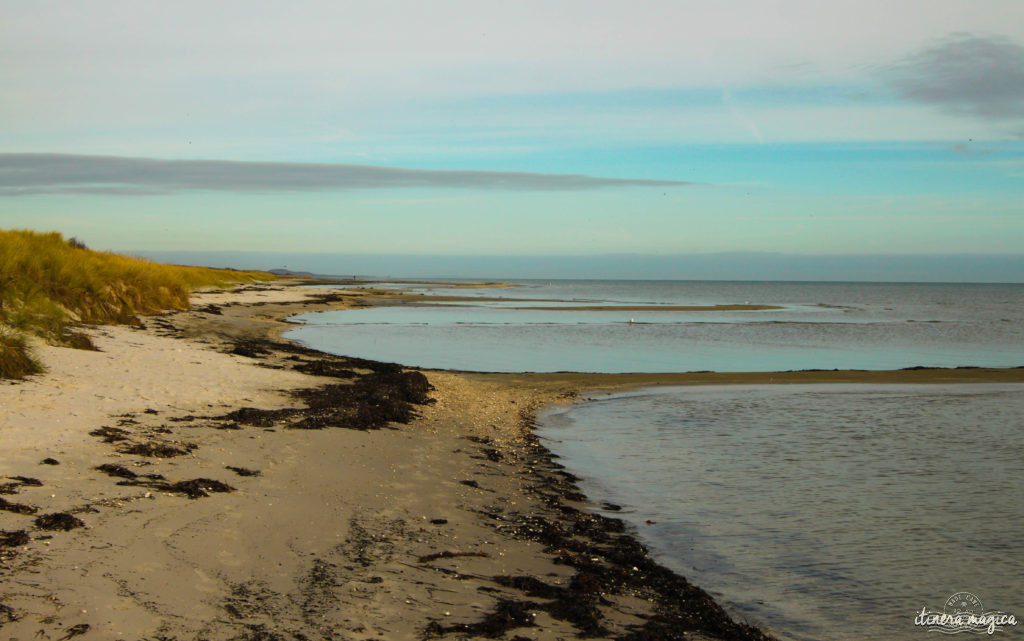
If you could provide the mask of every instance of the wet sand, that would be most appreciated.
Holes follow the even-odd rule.
[[[987,368],[975,367],[953,368],[933,368],[915,367],[901,370],[804,370],[773,372],[706,372],[614,374],[559,372],[551,373],[464,373],[466,378],[487,380],[512,385],[531,385],[538,389],[558,389],[580,391],[619,391],[641,387],[671,385],[823,384],[831,383],[908,384],[1000,383],[1024,382],[1024,367],[1012,368]]]
[[[782,309],[781,307],[766,305],[738,304],[724,305],[693,306],[671,305],[601,305],[541,306],[514,308],[521,309],[550,311],[656,311],[661,312],[684,311],[689,312],[752,311],[773,310]]]
[[[518,375],[410,371],[385,364],[325,355],[276,339],[288,314],[370,304],[366,296],[354,292],[302,289],[276,284],[198,295],[191,310],[146,318],[144,328],[101,327],[88,330],[101,352],[43,347],[48,373],[20,383],[0,382],[0,596],[0,636],[11,639],[238,640],[486,638],[764,639],[763,632],[736,623],[706,594],[651,561],[620,521],[598,515],[529,430],[534,412],[546,403],[571,402],[582,390],[685,383],[1022,381],[1024,370],[918,370],[895,372],[804,372],[764,374],[599,375],[558,374]]]

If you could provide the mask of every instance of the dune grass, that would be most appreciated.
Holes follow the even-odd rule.
[[[270,273],[168,265],[108,252],[91,251],[75,239],[66,240],[60,233],[42,233],[24,230],[0,231],[0,378],[16,378],[41,371],[38,362],[32,357],[25,337],[37,336],[50,343],[85,346],[69,329],[77,323],[137,323],[136,315],[189,307],[189,291],[200,287],[217,286],[274,279]]]
[[[21,378],[27,375],[42,372],[42,365],[31,355],[24,337],[11,331],[0,327],[0,378]]]

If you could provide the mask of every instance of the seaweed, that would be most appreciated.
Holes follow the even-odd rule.
[[[0,627],[7,623],[17,622],[20,618],[10,606],[0,603]]]
[[[236,473],[237,475],[245,477],[256,476],[260,476],[261,474],[260,470],[255,470],[243,467],[231,466],[230,465],[225,468]]]
[[[197,478],[189,480],[174,483],[160,484],[159,489],[175,493],[179,493],[187,495],[191,499],[208,497],[210,492],[219,493],[236,491],[235,488],[216,480],[205,478]]]
[[[170,458],[187,454],[198,447],[194,444],[188,443],[184,443],[173,445],[167,443],[157,442],[147,442],[128,445],[118,449],[119,453],[159,458]]]
[[[25,530],[16,530],[12,531],[0,530],[0,547],[18,547],[26,544],[29,542],[30,538]]]
[[[444,626],[435,621],[430,623],[424,631],[424,637],[428,638],[455,633],[461,633],[489,638],[497,638],[503,636],[507,630],[524,627],[532,627],[536,625],[534,610],[544,609],[536,603],[529,601],[515,601],[507,599],[500,599],[493,610],[486,615],[481,621],[474,623],[460,623]]]
[[[433,388],[421,372],[384,370],[363,375],[350,384],[330,384],[317,388],[298,390],[292,394],[306,403],[306,408],[290,408],[267,410],[249,407],[241,408],[217,418],[245,425],[267,428],[283,422],[289,429],[321,429],[332,427],[366,430],[384,428],[390,423],[408,423],[417,415],[413,406],[432,402],[427,393]]]
[[[236,342],[229,353],[252,358],[257,358],[261,356],[269,354],[270,350],[259,342],[251,340],[242,340]]]
[[[469,552],[447,551],[441,551],[443,552],[429,554],[419,557],[418,562],[421,563],[427,563],[438,559],[442,559],[464,557],[470,557],[489,558],[489,554],[481,552]]]
[[[65,635],[58,641],[66,641],[80,635],[84,634],[90,630],[91,626],[85,623],[77,624],[70,627],[65,631]]]
[[[350,384],[333,384],[310,390],[299,390],[293,394],[305,401],[309,409],[305,411],[305,417],[290,426],[299,429],[318,429],[330,426],[340,426],[358,429],[375,429],[383,427],[392,422],[406,424],[415,417],[414,404],[423,404],[431,402],[428,393],[432,388],[424,375],[417,371],[395,372],[386,371],[367,374]]]
[[[94,469],[105,473],[110,476],[129,479],[133,479],[138,477],[138,474],[122,466],[115,464],[102,464]]]
[[[302,373],[312,375],[347,379],[357,377],[356,372],[343,364],[324,360],[317,360],[313,361],[303,361],[292,368]]]
[[[263,410],[251,407],[244,407],[217,418],[224,420],[231,421],[236,424],[260,427],[271,427],[276,423],[293,417],[300,411],[296,409]]]
[[[83,521],[68,513],[64,512],[60,512],[37,516],[34,522],[37,527],[44,530],[57,530],[68,531],[85,525]]]
[[[30,515],[35,514],[39,511],[37,507],[10,502],[0,496],[0,510],[21,514]]]
[[[480,452],[481,451],[485,458],[493,462],[499,462],[503,460],[503,456],[497,449],[491,448],[481,448]]]
[[[102,471],[113,477],[126,479],[116,483],[123,486],[146,487],[154,490],[185,495],[192,499],[207,497],[212,493],[220,493],[236,491],[232,486],[217,480],[206,478],[197,478],[183,481],[173,482],[167,481],[163,475],[157,474],[150,474],[140,475],[116,464],[104,464],[94,469]]]
[[[128,433],[126,430],[116,427],[104,426],[88,432],[91,435],[101,438],[104,442],[111,443],[129,440]]]
[[[210,478],[194,478],[194,479],[165,484],[160,488],[172,493],[184,495],[190,499],[200,499],[205,497],[209,497],[211,492],[217,493],[224,492],[234,492],[234,488],[226,483]]]

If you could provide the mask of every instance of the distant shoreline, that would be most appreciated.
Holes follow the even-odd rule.
[[[830,255],[760,252],[730,252],[673,254],[627,253],[583,255],[476,255],[316,253],[280,252],[151,251],[132,249],[130,253],[144,255],[163,262],[264,268],[268,265],[286,265],[292,268],[322,274],[356,274],[382,281],[397,273],[409,279],[429,280],[475,278],[523,280],[565,280],[588,279],[795,282],[864,282],[935,284],[947,283],[1024,284],[1024,254],[967,254],[945,253],[923,254],[846,254]]]

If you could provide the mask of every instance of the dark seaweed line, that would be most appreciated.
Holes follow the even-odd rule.
[[[565,501],[586,501],[575,477],[554,460],[556,456],[541,444],[535,434],[532,414],[521,415],[527,434],[525,443],[509,452],[516,468],[532,485],[530,491],[548,507],[545,514],[523,514],[496,506],[480,512],[495,530],[509,537],[539,542],[547,546],[545,552],[555,556],[555,563],[572,567],[576,571],[567,586],[554,586],[531,576],[494,576],[494,583],[520,591],[532,600],[500,599],[480,621],[445,625],[432,621],[423,631],[424,640],[455,634],[472,634],[495,639],[511,629],[534,626],[534,612],[543,611],[576,627],[578,637],[610,637],[600,606],[611,605],[606,595],[634,596],[654,603],[654,614],[628,632],[612,637],[618,641],[683,641],[696,631],[727,641],[774,641],[772,637],[756,627],[736,622],[711,596],[679,575],[651,559],[645,546],[636,539],[623,521],[566,505]]]

